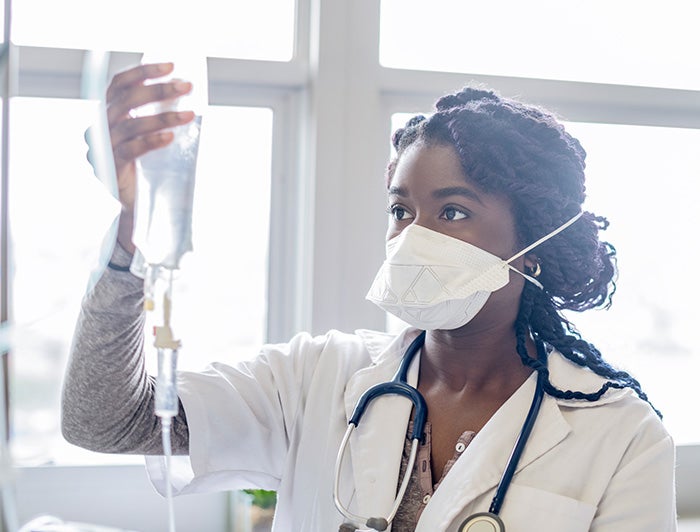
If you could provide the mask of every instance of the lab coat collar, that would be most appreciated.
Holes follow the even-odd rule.
[[[536,375],[532,374],[494,415],[473,440],[445,478],[433,497],[435,504],[429,504],[423,513],[417,531],[444,529],[468,503],[498,484],[530,406],[536,383]],[[371,403],[350,440],[349,445],[356,491],[357,511],[363,516],[386,517],[390,511],[395,497],[408,420],[412,409],[410,401],[398,396],[385,396]],[[410,328],[395,337],[369,331],[357,331],[371,356],[373,365],[358,372],[349,380],[345,395],[346,416],[349,420],[359,397],[373,385],[391,380],[407,347],[420,331]],[[535,426],[518,466],[519,471],[564,440],[571,430],[559,408],[593,407],[619,400],[631,391],[611,389],[597,402],[558,399],[545,394]],[[591,371],[569,361],[555,351],[550,354],[548,364],[551,382],[559,388],[592,392],[597,391],[606,380]],[[416,357],[409,370],[408,383],[416,387],[419,371],[420,357]]]
[[[410,343],[421,331],[413,328],[407,328],[398,335],[366,329],[359,329],[354,332],[360,338],[369,354],[373,364],[378,364],[382,361],[387,360],[392,360],[396,358],[401,358]]]

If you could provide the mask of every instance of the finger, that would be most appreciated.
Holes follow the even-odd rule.
[[[155,79],[166,75],[172,72],[174,66],[173,63],[157,63],[151,64],[140,65],[116,74],[112,79],[106,93],[106,101],[108,102],[123,90],[132,86],[141,84],[148,79]]]
[[[87,149],[89,150],[86,153],[86,159],[92,168],[96,176],[96,169],[94,163],[93,153],[91,149]]]
[[[155,133],[134,139],[123,143],[115,147],[114,151],[115,161],[115,165],[118,169],[125,165],[129,164],[142,155],[152,150],[163,147],[170,143],[174,139],[174,134],[168,130]]]
[[[94,162],[93,160],[91,140],[92,132],[94,126],[90,126],[85,130],[84,135],[84,141],[88,147],[88,151],[86,153],[86,157],[89,163],[95,172]]]
[[[86,157],[93,170],[93,172],[97,177],[101,177],[98,174],[99,170],[96,165],[96,155],[103,150],[99,148],[103,143],[96,140],[95,136],[98,130],[97,126],[94,125],[87,128],[84,133],[84,139],[88,149],[86,153]]]
[[[186,94],[192,90],[192,83],[180,80],[174,80],[166,83],[158,83],[142,86],[136,86],[124,91],[116,96],[114,100],[108,103],[107,110],[107,114],[108,122],[111,126],[121,119],[126,119],[129,115],[130,111],[147,104],[155,102],[174,99]]]
[[[139,137],[151,134],[161,130],[175,127],[189,123],[194,119],[195,115],[193,111],[183,111],[179,112],[168,112],[155,115],[129,119],[121,121],[114,125],[111,130],[111,138],[112,146],[114,147]]]

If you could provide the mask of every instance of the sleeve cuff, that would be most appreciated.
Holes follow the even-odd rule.
[[[113,251],[109,261],[108,266],[113,269],[120,271],[129,271],[129,268],[133,259],[133,255],[132,255],[121,246],[118,241],[115,243]]]

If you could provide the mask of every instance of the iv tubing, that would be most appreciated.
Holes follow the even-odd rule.
[[[177,415],[179,406],[176,384],[176,371],[178,350],[181,341],[174,339],[170,325],[171,307],[172,271],[169,271],[167,288],[163,296],[163,325],[155,328],[155,345],[158,355],[158,375],[156,380],[155,401],[155,413],[161,419],[162,439],[162,444],[165,462],[165,473],[166,495],[168,510],[168,532],[175,532],[175,522],[171,475],[171,463],[172,451],[171,436],[172,418]]]
[[[158,365],[159,369],[156,384],[156,415],[161,419],[162,443],[165,465],[165,475],[166,495],[168,514],[168,532],[175,532],[175,522],[171,475],[171,464],[172,450],[171,437],[172,419],[177,413],[178,405],[175,375],[177,353],[176,349],[168,349],[158,348]]]
[[[175,522],[173,498],[171,478],[171,459],[172,455],[171,438],[171,424],[172,418],[169,416],[163,416],[161,419],[163,452],[165,456],[165,472],[166,494],[168,517],[168,532],[175,532]]]

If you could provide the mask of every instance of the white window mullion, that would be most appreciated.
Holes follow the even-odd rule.
[[[410,108],[431,109],[434,102],[441,95],[458,90],[464,85],[480,84],[498,91],[503,95],[542,105],[568,120],[592,122],[696,128],[700,127],[700,91],[565,81],[455,73],[407,70],[380,68],[379,83],[385,99],[395,107],[404,111]]]
[[[309,178],[306,174],[303,120],[305,105],[305,91],[288,91],[274,109],[273,137],[271,206],[268,271],[268,305],[267,340],[271,342],[284,342],[297,332],[310,329],[311,317],[311,297],[313,280],[310,274],[313,240],[312,236],[313,218],[313,193]]]
[[[308,81],[307,67],[302,61],[285,62],[260,61],[209,57],[208,62],[209,80],[211,86],[226,85],[232,87],[246,88],[252,90],[265,90],[271,88],[299,89],[304,87]]]
[[[312,311],[312,331],[318,333],[334,328],[349,331],[359,327],[384,328],[384,314],[364,300],[364,295],[383,258],[383,237],[386,227],[382,176],[388,152],[376,79],[378,66],[379,4],[372,0],[337,2],[333,0],[315,0],[312,5],[312,19],[316,25],[311,31],[310,70],[312,78],[309,119],[311,123],[308,150],[314,182],[315,207],[313,272],[314,288]]]
[[[282,62],[213,58],[208,58],[210,90],[214,95],[212,104],[231,104],[231,94],[238,90],[256,94],[261,99],[275,90],[300,90],[307,82],[307,67],[301,62]],[[81,78],[86,50],[45,48],[26,46],[18,46],[19,84],[17,91],[17,96],[80,98]],[[141,54],[129,52],[110,52],[109,77],[120,71],[138,64]]]

